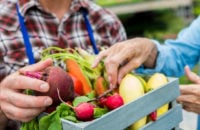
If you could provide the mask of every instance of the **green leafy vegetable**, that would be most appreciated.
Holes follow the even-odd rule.
[[[39,119],[35,118],[34,119],[27,123],[22,123],[22,125],[20,129],[21,130],[39,130],[38,120]]]
[[[40,130],[62,130],[62,126],[61,121],[60,119],[64,116],[65,117],[69,116],[73,116],[75,115],[73,111],[70,107],[63,103],[61,103],[60,106],[57,107],[56,111],[52,112],[52,113],[42,117],[39,122],[39,126]]]
[[[94,118],[98,118],[107,113],[108,112],[110,111],[106,108],[94,108]]]
[[[83,102],[86,102],[90,100],[91,99],[86,96],[78,96],[80,97],[76,97],[73,102],[73,106],[75,106],[75,107],[79,104]]]
[[[36,118],[33,120],[27,123],[23,123],[20,129],[21,130],[62,130],[61,118],[68,119],[71,121],[76,122],[80,122],[76,119],[74,111],[68,106],[64,103],[61,103],[56,109],[56,110],[51,113],[47,115],[45,115],[40,118]]]

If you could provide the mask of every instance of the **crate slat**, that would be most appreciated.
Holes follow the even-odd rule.
[[[179,124],[182,120],[182,109],[181,105],[177,105],[176,107],[172,108],[165,114],[159,118],[158,119],[157,121],[149,123],[150,124],[144,125],[146,126],[141,129],[142,130],[170,130]]]

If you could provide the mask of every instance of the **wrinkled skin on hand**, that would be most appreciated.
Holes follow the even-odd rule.
[[[44,110],[46,107],[52,104],[52,100],[50,97],[46,96],[37,96],[27,95],[22,92],[26,89],[37,90],[35,91],[45,92],[49,90],[49,85],[45,82],[44,81],[28,77],[21,75],[27,71],[40,71],[46,68],[47,67],[52,65],[52,60],[48,59],[49,60],[42,61],[33,65],[27,66],[12,74],[6,77],[0,84],[0,103],[1,109],[3,112],[9,119],[16,120],[24,122],[27,122],[31,120]]]
[[[156,46],[150,39],[144,38],[135,38],[115,44],[109,48],[105,50],[100,52],[97,56],[92,67],[96,67],[101,60],[104,59],[104,61],[107,73],[108,73],[108,77],[109,81],[111,84],[111,86],[116,86],[121,80],[124,76],[124,75],[133,70],[137,68],[141,65],[143,64],[146,67],[150,68],[154,67],[157,55],[157,50]]]
[[[182,104],[184,110],[185,109],[187,111],[196,113],[200,114],[200,77],[196,74],[190,70],[188,66],[186,66],[185,69],[185,73],[187,78],[192,82],[193,82],[193,84],[181,85],[180,86],[180,90],[181,94],[177,99],[178,102]]]

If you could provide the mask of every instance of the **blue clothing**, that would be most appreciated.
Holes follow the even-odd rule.
[[[184,68],[187,64],[191,68],[192,68],[198,63],[200,56],[200,16],[194,20],[189,26],[181,31],[178,35],[177,39],[173,40],[166,40],[164,44],[159,44],[157,40],[153,42],[156,43],[158,50],[158,55],[156,65],[157,66],[153,69],[146,69],[142,68],[142,67],[136,70],[137,72],[147,74],[151,74],[156,72],[160,72],[165,74],[168,76],[182,76],[184,73]]]

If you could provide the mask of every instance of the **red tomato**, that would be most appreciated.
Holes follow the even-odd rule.
[[[83,95],[84,91],[83,93],[83,86],[81,81],[73,75],[69,73],[68,73],[71,77],[73,81],[74,85],[75,92],[79,95]]]

